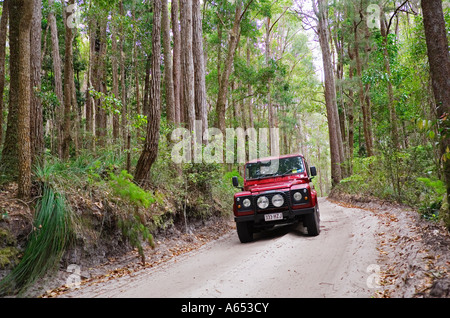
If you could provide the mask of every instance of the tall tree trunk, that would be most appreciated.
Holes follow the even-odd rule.
[[[69,159],[70,150],[70,146],[72,139],[71,132],[72,90],[74,78],[73,63],[73,30],[69,26],[67,19],[72,13],[67,11],[67,7],[64,7],[65,38],[65,50],[64,73],[64,109],[63,132],[62,157],[65,161]],[[68,5],[73,5],[75,0],[70,0]]]
[[[3,139],[3,96],[5,84],[5,69],[6,47],[6,41],[8,24],[9,6],[9,0],[5,0],[3,3],[1,20],[0,25],[0,147]]]
[[[145,70],[145,76],[143,94],[143,114],[147,117],[149,112],[150,84],[151,63],[151,55],[150,53],[147,57],[146,65]]]
[[[33,15],[35,0],[18,0],[13,2],[13,7],[17,5],[14,9],[15,13],[12,19],[16,19],[20,20],[19,33],[19,67],[18,71],[19,83],[19,96],[18,100],[19,104],[18,111],[18,166],[19,170],[18,181],[18,198],[29,198],[31,191],[31,153],[30,130],[30,108],[31,96],[30,87],[31,83],[30,78],[30,32]]]
[[[217,117],[216,122],[216,127],[220,129],[225,134],[225,121],[226,105],[227,95],[229,83],[229,78],[231,74],[234,58],[240,36],[240,25],[242,18],[242,1],[238,0],[236,4],[235,16],[232,29],[229,35],[227,56],[225,61],[224,68],[221,73],[219,85],[218,96],[216,106]]]
[[[173,73],[173,65],[171,49],[170,28],[169,13],[168,4],[168,0],[162,0],[162,26],[163,38],[164,60],[164,72],[165,90],[166,100],[167,120],[170,124],[175,122],[175,98],[174,94]]]
[[[180,77],[181,75],[181,41],[180,28],[178,16],[179,12],[179,0],[172,0],[171,7],[172,32],[173,34],[173,76],[174,98],[174,122],[178,125],[181,121],[181,89],[182,89]]]
[[[397,116],[394,101],[394,97],[392,81],[392,76],[390,66],[389,56],[388,49],[388,38],[389,32],[383,10],[381,10],[380,15],[381,34],[383,38],[383,50],[384,64],[387,77],[388,93],[388,103],[390,118],[390,129],[392,142],[395,149],[399,149],[400,147],[397,124]]]
[[[149,112],[146,137],[144,147],[137,164],[135,174],[135,181],[139,184],[144,184],[150,171],[151,167],[156,159],[158,151],[159,133],[160,127],[161,105],[160,95],[161,77],[160,63],[161,51],[161,13],[162,9],[161,0],[155,0],[153,10],[152,48],[152,67],[151,90],[151,104]]]
[[[35,90],[40,91],[41,85],[41,40],[42,30],[41,26],[42,20],[42,0],[36,0],[33,9],[33,19],[31,29],[31,43],[30,41],[31,49],[30,53],[31,81],[31,98],[30,121],[31,154],[33,163],[41,162],[44,151],[43,111],[41,101]]]
[[[340,129],[339,120],[336,97],[336,91],[333,67],[331,61],[331,56],[328,39],[329,38],[327,21],[328,15],[325,0],[318,0],[318,9],[316,5],[315,0],[313,0],[313,4],[318,20],[318,31],[324,69],[325,99],[326,103],[330,143],[331,164],[332,178],[332,184],[335,185],[342,179],[341,165],[343,161],[343,151],[342,138]]]
[[[358,79],[359,95],[360,106],[362,110],[363,120],[363,129],[366,148],[367,156],[369,157],[373,155],[372,144],[371,130],[370,119],[370,113],[369,104],[367,103],[366,94],[362,80],[362,63],[359,51],[358,25],[355,21],[354,26],[354,41],[355,48],[354,53],[356,64],[356,70]]]
[[[128,143],[128,139],[129,131],[127,121],[127,107],[126,100],[127,102],[126,94],[127,90],[126,89],[126,81],[125,64],[124,41],[125,43],[123,26],[121,24],[120,31],[120,65],[121,97],[122,104],[121,115],[121,123],[123,143],[123,150]],[[123,5],[123,1],[121,0],[119,4],[119,10],[122,17],[125,15]],[[130,170],[127,164],[127,171]],[[129,150],[128,153],[129,156]]]
[[[73,93],[71,94],[72,100],[72,113],[74,117],[73,124],[72,122],[73,138],[75,155],[78,156],[80,152],[80,147],[81,139],[80,135],[81,125],[81,109],[78,104],[77,97],[77,90],[75,82],[75,74],[73,74],[71,83],[72,85],[71,92]],[[77,74],[77,78],[79,81],[79,74]],[[73,62],[72,64],[72,70],[73,68]],[[76,34],[76,29],[75,32]]]
[[[219,22],[217,26],[218,45],[217,46],[217,80],[219,85],[220,85],[222,73],[221,74],[222,54],[222,50],[223,30],[223,24],[221,14],[219,11],[217,14],[219,18]]]
[[[443,12],[441,0],[422,0],[421,3],[423,14],[423,20],[425,32],[432,84],[436,105],[436,111],[443,133],[440,142],[441,155],[443,159],[444,173],[447,189],[447,202],[450,202],[450,161],[449,156],[450,150],[450,136],[449,134],[450,124],[450,55],[448,49],[448,43],[446,27]],[[450,214],[447,207],[445,219],[447,227],[450,227]]]
[[[269,77],[266,84],[267,90],[267,100],[268,116],[268,120],[269,128],[275,128],[275,120],[274,107],[272,103],[271,84],[271,80]],[[265,50],[265,55],[266,67],[269,68],[272,57],[271,56],[271,28],[270,21],[271,21],[270,17],[266,17],[266,27]],[[276,155],[275,148],[278,144],[273,133],[274,129],[271,129],[269,135],[271,154]]]
[[[135,31],[133,39],[133,60],[135,76],[135,88],[136,108],[136,112],[138,115],[142,115],[140,96],[139,77],[139,73],[140,69],[138,57],[138,52],[137,35],[137,31]],[[132,16],[133,24],[136,23],[135,9],[133,6],[132,12]],[[140,133],[138,129],[138,138]]]
[[[353,164],[352,166],[353,161],[354,139],[354,101],[353,97],[354,93],[352,88],[349,88],[349,96],[350,100],[348,104],[348,109],[347,113],[348,121],[348,137],[349,159],[349,164],[348,169],[349,175],[353,175]],[[351,82],[353,78],[354,68],[355,67],[351,66],[350,65],[349,72],[349,78]]]
[[[107,25],[106,20],[99,19],[96,31],[95,52],[95,70],[93,75],[95,76],[94,83],[95,83],[94,87],[96,91],[101,93],[106,94],[106,50],[107,46],[106,41],[106,31]],[[105,146],[107,125],[106,111],[103,106],[104,101],[103,98],[95,98],[95,133],[97,141],[97,145],[101,147]]]
[[[116,29],[115,26],[111,25],[111,44],[112,54],[111,58],[112,70],[112,91],[115,99],[119,99],[119,91],[118,68],[118,55],[119,55],[117,43]],[[113,119],[113,138],[115,142],[119,137],[119,114],[115,111],[117,106],[114,102]]]
[[[53,8],[54,0],[47,0],[50,8],[48,19],[50,27],[52,47],[53,67],[55,87],[55,93],[59,103],[59,107],[57,107],[54,126],[58,137],[57,140],[57,152],[60,158],[62,158],[62,152],[63,134],[62,136],[63,112],[64,101],[63,98],[63,89],[61,67],[61,59],[59,53],[59,47],[58,32],[57,28],[56,19]]]
[[[252,98],[253,93],[252,89],[252,85],[249,83],[247,88],[249,97],[247,99],[247,104],[248,102],[247,108],[249,121],[248,119],[248,127],[246,128],[253,128],[254,124],[253,115],[253,96]],[[251,52],[250,43],[250,39],[251,38],[247,37],[247,67],[250,67],[250,60]]]
[[[184,106],[187,116],[187,127],[190,131],[194,131],[195,111],[195,85],[194,68],[193,45],[192,11],[192,0],[180,0],[181,32],[181,36],[183,40],[181,44],[182,66],[183,80]]]
[[[195,88],[195,106],[198,114],[197,119],[202,121],[202,134],[204,135],[208,128],[207,107],[205,75],[206,77],[203,44],[202,18],[201,17],[200,0],[193,0],[193,46],[194,66]]]
[[[336,91],[338,96],[337,100],[338,108],[338,114],[339,120],[342,139],[343,149],[341,160],[344,163],[341,167],[342,178],[346,178],[350,174],[349,169],[351,163],[349,159],[350,155],[349,154],[350,150],[349,149],[348,126],[346,122],[346,112],[347,114],[346,104],[344,101],[343,91],[344,69],[344,41],[343,34],[336,32],[333,38],[335,45],[337,58],[336,69]],[[341,27],[339,21],[336,28],[340,29]],[[339,15],[339,11],[334,14]]]
[[[9,41],[10,55],[9,66],[10,78],[9,97],[7,123],[4,145],[2,152],[0,167],[2,168],[3,173],[11,177],[17,177],[18,172],[17,168],[18,164],[18,119],[19,97],[19,30],[21,3],[11,0],[9,3]]]
[[[94,144],[93,140],[94,132],[94,100],[90,93],[91,88],[94,88],[94,82],[93,78],[96,76],[95,71],[95,57],[96,59],[95,49],[96,31],[96,21],[92,18],[90,18],[88,23],[89,35],[89,62],[87,76],[87,84],[85,96],[86,100],[85,108],[86,124],[87,139],[88,149],[93,150]],[[92,0],[90,4],[91,7]]]

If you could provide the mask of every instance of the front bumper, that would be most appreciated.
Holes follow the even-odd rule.
[[[283,211],[275,211],[271,212],[269,211],[265,213],[254,213],[250,215],[238,216],[234,218],[235,222],[254,222],[255,226],[261,225],[284,224],[291,223],[299,219],[304,215],[314,213],[315,211],[315,207],[311,207],[309,208],[295,209],[291,209]],[[283,213],[283,219],[279,220],[271,221],[265,221],[264,214],[279,213]]]

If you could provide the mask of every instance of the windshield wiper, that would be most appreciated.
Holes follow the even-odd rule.
[[[260,175],[259,176],[252,179],[253,180],[259,180],[263,178],[269,177],[275,175],[274,173],[270,174],[266,174]]]
[[[288,174],[292,174],[293,172],[291,171],[296,170],[297,171],[300,169],[288,169],[287,171],[279,175],[280,176],[284,176]]]

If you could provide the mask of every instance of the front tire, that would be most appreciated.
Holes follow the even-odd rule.
[[[253,222],[237,222],[236,225],[238,236],[241,243],[247,243],[253,241]]]
[[[309,236],[315,236],[319,235],[320,231],[320,215],[318,203],[316,203],[315,209],[313,213],[305,215],[304,218],[304,225],[306,226],[308,233]]]

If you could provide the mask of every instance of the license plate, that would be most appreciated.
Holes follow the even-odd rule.
[[[281,213],[274,213],[270,214],[266,214],[264,215],[265,219],[265,221],[269,221],[282,220],[283,218],[283,214]]]

